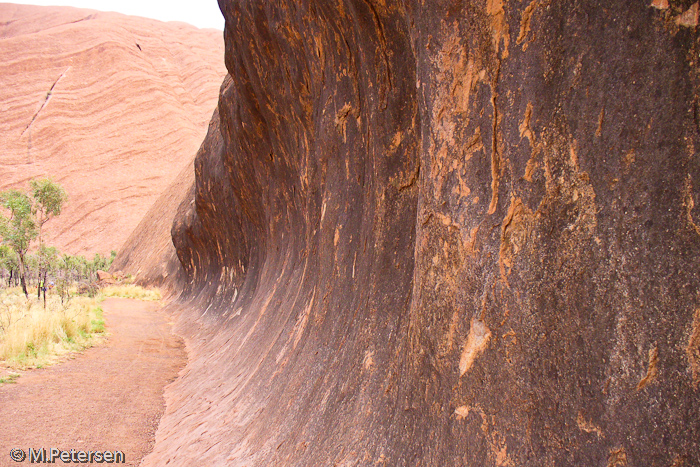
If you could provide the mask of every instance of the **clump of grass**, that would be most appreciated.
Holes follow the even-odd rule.
[[[146,289],[133,284],[127,284],[125,285],[110,285],[102,288],[100,292],[100,296],[105,297],[117,297],[135,299],[150,301],[156,301],[162,298],[160,291],[157,289]]]
[[[19,377],[20,375],[16,373],[11,373],[3,377],[0,377],[0,384],[14,384]]]
[[[8,289],[0,293],[0,360],[9,368],[35,368],[48,365],[58,360],[62,355],[82,350],[99,342],[105,331],[102,309],[95,298],[75,297],[63,306],[58,296],[47,296],[45,310],[43,303],[32,298],[26,299],[20,290]]]

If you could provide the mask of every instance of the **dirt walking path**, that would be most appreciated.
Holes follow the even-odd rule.
[[[31,465],[29,457],[22,463],[14,462],[10,456],[10,450],[20,448],[28,455],[29,449],[45,448],[48,454],[51,448],[80,451],[122,451],[127,462],[118,465],[138,466],[142,458],[151,451],[157,426],[164,410],[163,387],[176,378],[178,372],[187,361],[182,341],[171,333],[171,324],[157,304],[127,299],[107,299],[103,303],[109,339],[102,346],[89,349],[74,359],[49,368],[24,373],[15,384],[0,384],[0,466]]]

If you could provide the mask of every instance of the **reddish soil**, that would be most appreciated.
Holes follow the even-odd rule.
[[[89,349],[72,360],[46,369],[30,371],[22,375],[15,384],[0,384],[0,466],[24,465],[13,462],[9,455],[11,449],[20,448],[27,452],[29,448],[56,448],[64,450],[123,451],[127,463],[119,465],[137,466],[143,457],[151,451],[159,422],[165,407],[163,395],[164,386],[175,379],[187,360],[182,341],[171,332],[171,323],[158,304],[127,299],[108,299],[103,304],[109,337],[104,345]]]

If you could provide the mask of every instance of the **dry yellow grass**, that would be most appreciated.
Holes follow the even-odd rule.
[[[107,286],[101,289],[99,295],[104,298],[111,297],[116,297],[136,299],[148,301],[156,301],[162,298],[160,291],[157,289],[146,289],[133,284],[127,284],[123,285],[113,285]]]
[[[0,292],[0,361],[10,368],[33,368],[45,366],[55,362],[63,355],[84,349],[98,342],[104,333],[104,322],[98,298],[75,297],[63,305],[57,296],[48,295],[45,310],[42,302],[33,297],[26,299],[19,289],[8,289]]]
[[[60,360],[61,356],[82,350],[96,344],[105,336],[105,326],[102,309],[98,303],[108,297],[118,297],[154,301],[161,300],[161,295],[159,289],[146,289],[132,284],[108,286],[100,290],[96,297],[73,296],[63,304],[57,295],[47,294],[46,308],[32,294],[27,300],[19,288],[0,289],[0,365],[14,369],[25,369],[47,366]]]

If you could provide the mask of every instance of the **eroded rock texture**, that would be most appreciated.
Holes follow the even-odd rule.
[[[206,132],[207,123],[216,104],[220,83],[226,73],[223,63],[224,46],[220,31],[199,29],[183,23],[165,23],[149,19],[64,7],[41,7],[0,3],[0,189],[26,188],[29,178],[51,176],[66,188],[69,198],[62,215],[46,225],[47,241],[66,253],[91,255],[119,249],[157,197],[191,161]]]
[[[687,1],[396,1],[368,0],[251,2],[220,0],[226,19],[226,63],[230,76],[221,91],[219,114],[196,160],[194,198],[182,201],[172,237],[186,276],[179,329],[187,336],[191,362],[167,393],[168,407],[147,465],[331,466],[336,465],[439,466],[690,466],[700,464],[700,305],[698,301],[700,232],[698,218],[697,5]]]

